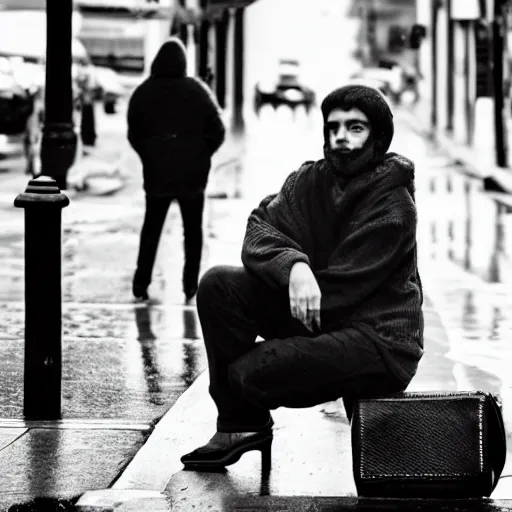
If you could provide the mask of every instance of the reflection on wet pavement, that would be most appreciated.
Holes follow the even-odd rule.
[[[512,218],[494,199],[484,192],[481,181],[464,175],[451,166],[434,168],[425,166],[420,168],[416,178],[418,194],[419,224],[419,232],[423,237],[423,243],[428,249],[433,259],[447,259],[454,262],[462,268],[478,276],[491,283],[509,283],[511,279],[512,263],[510,259],[512,248],[510,244],[512,228]]]
[[[206,367],[206,359],[195,309],[137,306],[132,308],[76,304],[63,304],[63,355],[62,404],[63,418],[123,418],[129,420],[151,422],[162,415]],[[22,418],[24,330],[23,326],[24,310],[18,303],[0,303],[1,313],[8,321],[0,334],[1,352],[4,361],[0,368],[1,377],[4,384],[0,404],[0,418]]]

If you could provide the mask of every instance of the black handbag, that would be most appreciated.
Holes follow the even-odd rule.
[[[490,496],[496,485],[504,467],[506,456],[506,437],[501,409],[494,394],[478,391],[464,392],[404,392],[385,398],[368,398],[355,401],[351,427],[353,473],[358,495],[365,497],[413,498],[470,498]]]

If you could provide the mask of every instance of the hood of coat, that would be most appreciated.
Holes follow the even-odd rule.
[[[186,49],[180,38],[172,37],[162,45],[154,59],[151,66],[151,77],[165,77],[174,78],[185,77],[187,68]]]
[[[353,178],[347,185],[347,189],[350,188],[352,192],[356,193],[359,191],[371,194],[381,195],[397,188],[404,187],[408,190],[413,200],[415,189],[414,185],[415,167],[413,162],[404,156],[393,152],[389,152],[380,160],[372,171],[364,173]]]

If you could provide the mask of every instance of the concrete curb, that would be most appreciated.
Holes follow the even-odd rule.
[[[109,490],[105,491],[101,490],[99,491],[90,491],[84,494],[76,505],[77,511],[84,512],[139,512],[145,510],[155,512],[167,512],[172,509],[165,494],[156,491],[136,490],[125,490],[119,491]]]

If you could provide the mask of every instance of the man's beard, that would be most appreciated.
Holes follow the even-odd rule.
[[[324,144],[324,156],[330,167],[333,173],[343,180],[346,181],[370,169],[371,165],[375,158],[374,143],[367,141],[363,147],[349,151],[337,149],[331,149],[328,144]]]

